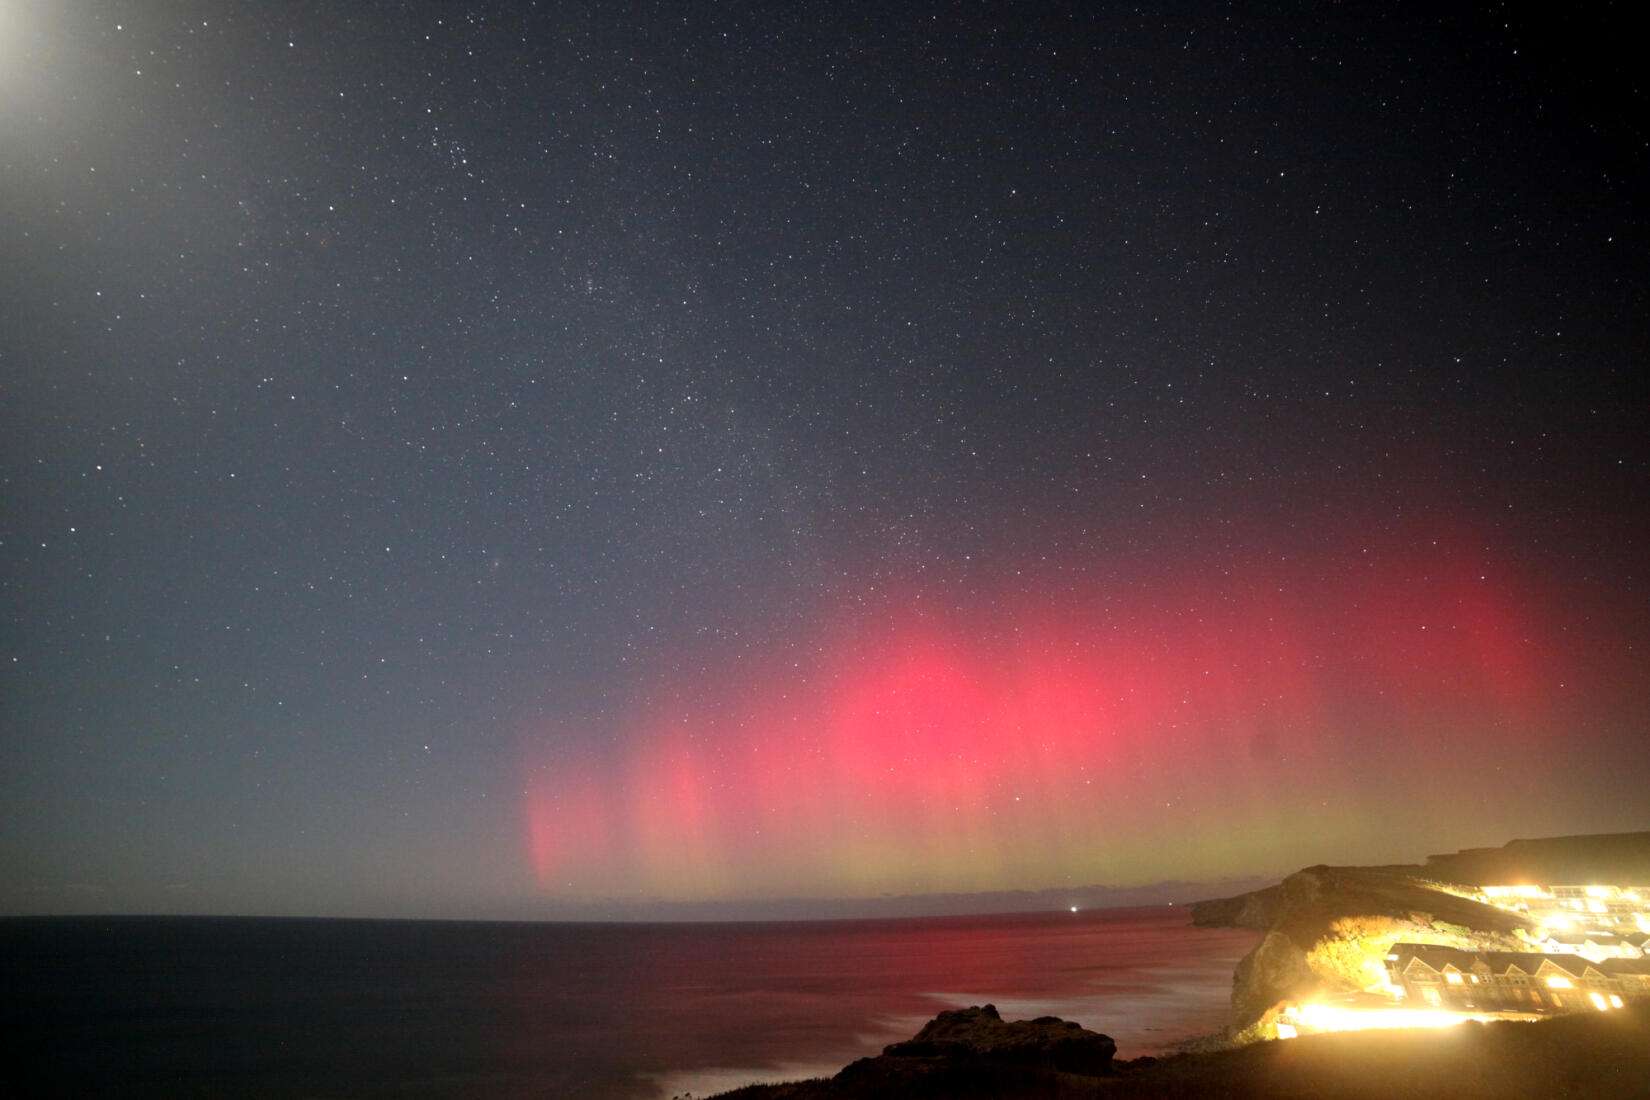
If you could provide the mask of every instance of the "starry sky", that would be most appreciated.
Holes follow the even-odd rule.
[[[759,914],[768,899],[866,899],[1283,874],[1307,863],[1396,861],[1524,836],[1650,827],[1647,381],[1650,149],[1642,65],[1609,4],[1522,15],[1501,4],[1054,4],[0,2],[0,910],[542,917],[645,914],[676,903]]]

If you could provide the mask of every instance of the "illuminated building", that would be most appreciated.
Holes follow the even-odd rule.
[[[1554,931],[1589,929],[1626,935],[1650,932],[1650,886],[1589,885],[1491,885],[1480,887],[1474,895],[1481,902],[1531,917]]]
[[[1606,958],[1599,962],[1574,953],[1472,951],[1426,944],[1398,943],[1385,958],[1390,981],[1409,1003],[1464,1012],[1503,1012],[1542,1013],[1617,1008],[1632,999],[1650,999],[1650,958]]]

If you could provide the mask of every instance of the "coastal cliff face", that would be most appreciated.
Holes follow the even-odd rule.
[[[1193,924],[1198,926],[1243,928],[1264,931],[1270,929],[1278,914],[1282,888],[1280,884],[1232,897],[1195,902],[1191,906]]]
[[[1398,941],[1430,943],[1476,950],[1520,950],[1528,946],[1519,933],[1534,930],[1528,919],[1452,893],[1445,885],[1418,876],[1418,868],[1318,867],[1303,869],[1267,891],[1193,905],[1194,923],[1259,928],[1267,934],[1240,963],[1235,973],[1228,1036],[1236,1041],[1275,1037],[1275,1018],[1282,1005],[1324,992],[1361,992],[1381,986],[1385,980],[1384,957]]]

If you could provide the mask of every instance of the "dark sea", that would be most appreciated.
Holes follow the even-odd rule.
[[[941,1009],[991,1002],[1008,1020],[1052,1013],[1113,1036],[1123,1058],[1161,1051],[1179,1040],[1220,1029],[1234,965],[1256,940],[1254,933],[1192,928],[1187,909],[1166,908],[928,919],[747,924],[560,924],[229,918],[17,918],[0,920],[0,958],[9,1058],[7,1095],[23,1097],[422,1098],[608,1100],[699,1096],[753,1081],[826,1075],[911,1033]]]

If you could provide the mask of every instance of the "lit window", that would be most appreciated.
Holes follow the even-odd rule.
[[[1623,1007],[1623,999],[1618,995],[1613,994],[1609,996],[1609,1001],[1612,1007],[1619,1008]]]
[[[1590,998],[1594,1005],[1598,1010],[1603,1011],[1607,1009],[1607,1003],[1603,995],[1598,993],[1591,993]]]
[[[1546,981],[1551,988],[1560,989],[1568,989],[1573,988],[1571,981],[1567,978],[1558,976],[1549,976]]]
[[[1446,981],[1452,984],[1459,984],[1463,981],[1461,974],[1453,972],[1447,972],[1445,975]]]

